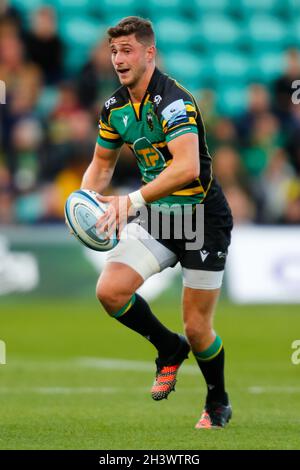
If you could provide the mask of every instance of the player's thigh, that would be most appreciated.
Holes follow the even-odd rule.
[[[170,250],[164,246],[150,235],[146,230],[135,223],[130,223],[122,232],[120,240],[118,244],[113,250],[108,253],[105,269],[99,279],[99,283],[113,284],[117,289],[126,286],[131,286],[133,292],[139,287],[151,276],[161,271],[167,267],[175,265],[177,261],[177,256]],[[120,284],[116,283],[115,279],[119,280]]]

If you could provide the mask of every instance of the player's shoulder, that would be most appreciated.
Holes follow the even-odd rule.
[[[113,92],[109,98],[105,100],[102,110],[102,114],[106,117],[108,117],[113,110],[117,108],[119,108],[125,105],[128,101],[128,94],[125,87],[121,86]]]
[[[161,72],[156,68],[153,78],[154,78],[150,92],[151,92],[151,100],[156,106],[158,114],[162,113],[168,106],[174,107],[182,105],[185,103],[195,104],[195,100],[192,94],[173,78],[166,74]]]
[[[175,79],[168,75],[159,71],[157,68],[154,73],[152,82],[150,85],[151,89],[151,93],[153,100],[157,105],[167,100],[171,100],[174,98],[182,98],[188,100],[194,100],[194,96]]]

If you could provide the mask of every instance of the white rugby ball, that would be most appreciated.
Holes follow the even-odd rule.
[[[93,191],[84,189],[80,189],[70,194],[65,205],[65,216],[66,222],[70,229],[75,235],[79,241],[89,248],[98,251],[108,251],[115,247],[118,242],[116,235],[115,232],[111,238],[106,239],[106,233],[99,234],[96,230],[95,224],[107,209],[107,204],[100,202],[97,198],[97,193]]]

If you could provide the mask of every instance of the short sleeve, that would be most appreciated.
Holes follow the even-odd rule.
[[[167,142],[171,141],[178,136],[187,133],[194,133],[198,134],[197,121],[197,108],[191,95],[174,83],[174,84],[166,94],[159,106],[158,114]]]
[[[105,108],[103,108],[101,114],[99,122],[99,131],[97,141],[98,144],[106,148],[111,149],[116,149],[120,147],[123,143],[121,138],[117,131],[113,128],[109,122],[109,117],[107,112]]]

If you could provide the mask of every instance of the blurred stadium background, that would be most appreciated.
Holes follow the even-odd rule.
[[[296,412],[299,390],[299,371],[291,362],[291,343],[300,336],[300,228],[300,105],[292,101],[292,83],[300,78],[300,0],[157,0],[0,0],[0,79],[6,88],[6,100],[0,107],[0,337],[7,344],[7,366],[0,366],[0,394],[3,398],[1,448],[168,448],[173,449],[232,448],[300,448],[295,436],[299,420]],[[94,283],[103,263],[103,257],[84,249],[70,237],[64,225],[63,206],[68,194],[79,187],[82,175],[91,158],[96,139],[99,113],[104,101],[118,87],[104,34],[107,27],[127,15],[142,15],[153,21],[157,37],[159,67],[190,89],[198,100],[206,126],[208,144],[214,159],[214,171],[222,185],[234,214],[235,229],[225,285],[217,317],[217,326],[228,347],[228,381],[237,419],[220,438],[194,434],[192,427],[201,409],[204,390],[192,361],[182,376],[182,386],[163,408],[169,412],[163,417],[149,398],[146,386],[151,384],[153,366],[147,362],[154,355],[149,345],[114,323],[101,312],[94,297]],[[180,330],[180,276],[171,269],[147,283],[144,291],[159,315],[169,326]],[[125,192],[139,187],[139,177],[132,155],[124,149],[108,193]],[[138,395],[131,395],[135,386]],[[198,385],[203,393],[199,399]]]

